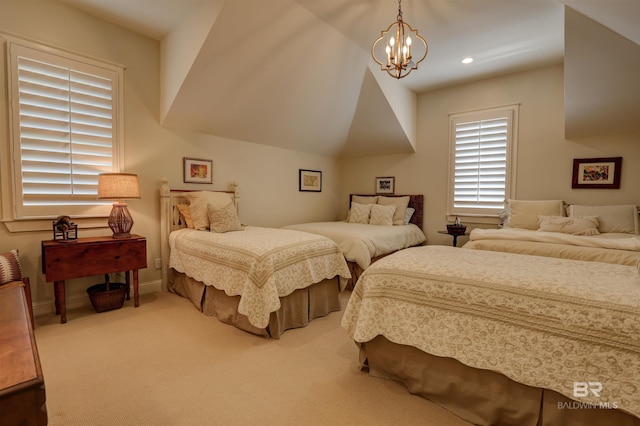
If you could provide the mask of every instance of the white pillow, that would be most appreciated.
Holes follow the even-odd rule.
[[[377,204],[378,200],[378,196],[370,196],[352,195],[351,200],[352,203],[365,204]]]
[[[415,209],[413,208],[408,207],[406,210],[404,221],[405,226],[406,225],[410,223],[412,217],[415,212]]]
[[[233,194],[231,193],[207,191],[195,191],[191,192],[184,192],[183,196],[189,203],[190,208],[189,209],[193,220],[195,229],[203,230],[209,228],[209,222],[207,205],[210,204],[218,208],[225,207],[229,202],[233,202]]]
[[[352,203],[350,211],[349,218],[348,222],[353,223],[357,223],[368,224],[370,216],[371,208],[374,204],[366,204]]]
[[[407,207],[410,200],[409,196],[394,197],[382,196],[378,196],[378,205],[392,205],[396,206],[393,223],[395,225],[403,225]]]
[[[386,226],[393,226],[394,222],[393,220],[395,211],[396,211],[396,206],[392,205],[387,206],[383,205],[376,204],[371,206],[370,216],[369,223],[373,225]]]
[[[539,216],[564,216],[564,204],[562,200],[508,200],[508,217],[503,227],[514,228],[518,228],[536,230],[539,228]]]
[[[556,216],[540,216],[539,221],[540,225],[538,231],[557,232],[575,235],[599,235],[598,227],[599,221],[597,216],[570,217]]]
[[[623,233],[638,234],[638,215],[636,205],[620,205],[598,206],[576,205],[569,206],[569,216],[598,216],[599,220],[599,225],[598,229],[600,233]]]
[[[237,210],[234,204],[230,202],[225,206],[221,208],[218,208],[211,204],[208,204],[207,208],[210,225],[209,229],[212,232],[222,233],[232,231],[238,231],[242,230],[242,226],[238,217]]]

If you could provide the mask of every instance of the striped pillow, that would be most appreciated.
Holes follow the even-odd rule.
[[[368,224],[371,210],[372,204],[366,204],[352,203],[348,222],[355,223]]]
[[[20,281],[22,278],[22,274],[21,267],[18,256],[18,251],[14,249],[6,253],[0,254],[0,285],[2,285],[14,281]]]

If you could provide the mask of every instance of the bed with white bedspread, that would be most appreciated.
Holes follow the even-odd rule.
[[[426,238],[422,230],[424,197],[422,194],[406,195],[393,195],[387,196],[350,194],[350,209],[347,219],[343,221],[304,223],[284,226],[283,229],[293,229],[325,236],[335,242],[342,252],[347,261],[352,277],[350,284],[352,288],[361,273],[377,260],[393,252],[425,243]]]
[[[195,191],[171,190],[164,180],[161,194],[162,212],[162,229],[163,283],[167,289],[189,299],[197,309],[208,315],[214,315],[224,322],[258,335],[277,338],[287,329],[305,326],[313,319],[341,309],[339,296],[350,276],[347,265],[338,247],[328,238],[298,231],[240,225],[237,215],[237,191]]]
[[[404,250],[381,259],[364,272],[352,294],[341,324],[361,349],[361,358],[372,374],[404,381],[411,392],[434,400],[474,424],[640,424],[640,280],[638,268],[622,265],[437,246],[428,246]]]

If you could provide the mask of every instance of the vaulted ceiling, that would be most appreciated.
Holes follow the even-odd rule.
[[[483,0],[405,0],[402,5],[403,17],[429,42],[429,54],[419,68],[404,79],[395,80],[381,70],[370,57],[371,43],[397,16],[397,2],[387,0],[58,0],[161,41],[162,54],[161,120],[163,125],[234,139],[332,156],[355,156],[413,152],[415,147],[417,94],[449,85],[564,61],[566,70],[582,75],[583,64],[567,66],[566,58],[581,56],[568,54],[565,49],[575,49],[583,35],[565,35],[565,27],[585,31],[582,24],[571,24],[588,16],[613,35],[611,43],[629,42],[631,54],[638,58],[640,3],[635,0],[619,0],[613,3],[590,0]],[[576,91],[583,99],[565,102],[577,110],[596,95],[585,96],[583,87]],[[566,117],[576,123],[566,129],[581,129],[581,113],[567,112]],[[586,49],[586,60],[596,64],[599,53]],[[464,56],[473,56],[475,60],[470,66],[459,63]],[[565,4],[579,12],[569,11],[565,25]],[[599,48],[615,51],[608,42]],[[637,71],[632,79],[639,88]],[[565,36],[572,44],[565,47]]]

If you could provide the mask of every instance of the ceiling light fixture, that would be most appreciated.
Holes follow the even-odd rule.
[[[472,63],[474,60],[474,59],[470,57],[466,57],[461,60],[461,63],[466,64]]]
[[[425,59],[428,51],[428,46],[424,38],[418,35],[418,31],[402,20],[401,0],[398,0],[398,10],[397,21],[393,23],[385,30],[381,31],[381,36],[373,43],[372,50],[372,55],[374,60],[381,65],[381,70],[385,71],[393,77],[399,79],[405,77],[413,70],[418,68],[418,64]],[[413,60],[414,56],[421,58],[416,61]]]

